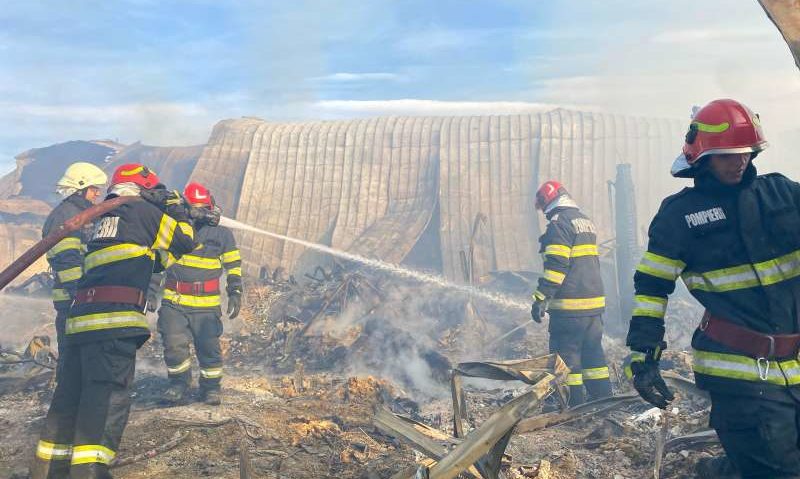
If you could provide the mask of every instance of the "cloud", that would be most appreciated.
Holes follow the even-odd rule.
[[[61,105],[0,102],[0,144],[13,141],[22,145],[15,154],[25,149],[76,139],[117,138],[124,143],[139,141],[154,145],[173,146],[205,143],[215,122],[219,120],[217,112],[201,104],[160,102],[146,103],[123,103],[104,106],[86,105]],[[3,157],[0,161],[10,161],[10,157]]]
[[[449,50],[461,49],[481,42],[490,32],[486,30],[454,29],[434,27],[426,30],[421,30],[407,34],[396,42],[395,46],[398,50],[415,55],[430,55],[444,51]]]
[[[333,115],[417,115],[470,115],[493,114],[510,114],[527,112],[546,111],[565,106],[555,104],[508,101],[445,101],[421,99],[398,99],[396,100],[329,100],[315,102],[312,106],[312,111],[316,110],[327,116]]]
[[[754,28],[747,29],[737,28],[735,29],[688,29],[665,31],[658,33],[649,40],[654,43],[674,44],[691,43],[703,44],[703,42],[739,42],[770,41],[775,35],[763,28],[753,29]]]
[[[355,82],[378,81],[397,81],[403,79],[404,77],[395,73],[381,72],[368,72],[362,73],[339,72],[310,79],[316,81],[341,82]]]

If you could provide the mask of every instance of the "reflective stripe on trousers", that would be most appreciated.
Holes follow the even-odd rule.
[[[569,386],[579,386],[583,385],[583,377],[581,373],[571,373],[567,375],[566,384]]]
[[[72,445],[68,444],[58,444],[42,440],[40,440],[37,445],[36,453],[36,457],[46,461],[53,460],[70,460],[72,453]]]
[[[72,454],[71,464],[75,465],[91,463],[98,463],[107,465],[111,463],[116,455],[115,451],[101,445],[81,445],[77,446],[74,446]]]
[[[582,369],[582,376],[584,380],[592,380],[609,379],[610,377],[609,370],[608,366],[586,369]]]

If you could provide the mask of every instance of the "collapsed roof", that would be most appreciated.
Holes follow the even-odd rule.
[[[454,117],[387,117],[355,120],[279,123],[250,118],[223,120],[216,125],[191,178],[208,184],[226,215],[261,229],[396,263],[406,261],[441,272],[450,279],[463,280],[462,253],[471,250],[480,275],[492,271],[535,271],[540,263],[538,252],[539,218],[532,206],[537,184],[549,178],[561,180],[585,211],[596,220],[603,240],[613,237],[607,181],[614,179],[616,163],[631,163],[635,182],[641,186],[638,191],[640,223],[650,218],[663,197],[676,189],[667,171],[681,144],[685,123],[677,120],[650,119],[558,109],[549,112],[513,115]],[[315,253],[297,245],[251,233],[239,235],[247,272],[257,275],[263,266],[303,271],[323,260]],[[426,252],[416,252],[418,243],[430,246]],[[412,257],[425,254],[425,262]]]

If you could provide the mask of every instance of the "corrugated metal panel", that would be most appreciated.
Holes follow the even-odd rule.
[[[247,167],[255,129],[264,123],[261,119],[240,119],[236,120],[224,120],[215,125],[210,138],[200,157],[190,179],[209,185],[214,193],[216,201],[227,215],[234,217],[237,213],[238,203],[245,173]]]
[[[411,249],[430,219],[437,198],[438,158],[438,120],[427,118],[382,118],[350,121],[282,124],[260,122],[254,129],[242,180],[237,219],[251,225],[277,233],[321,243],[355,252],[399,262]],[[256,273],[261,266],[295,268],[298,263],[312,265],[306,248],[260,235],[240,234],[240,244],[248,273]],[[244,136],[215,130],[217,138],[213,146],[224,144],[225,138]],[[213,192],[225,188],[226,183],[214,180],[208,181]],[[253,125],[218,125],[219,129],[244,129]]]

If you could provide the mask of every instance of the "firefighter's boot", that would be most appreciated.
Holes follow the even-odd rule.
[[[170,403],[177,403],[183,400],[188,390],[188,386],[185,382],[181,381],[172,381],[169,387],[165,391],[162,396],[163,401]]]
[[[207,405],[217,406],[221,404],[221,393],[220,389],[216,388],[209,389],[203,389],[203,402]]]

